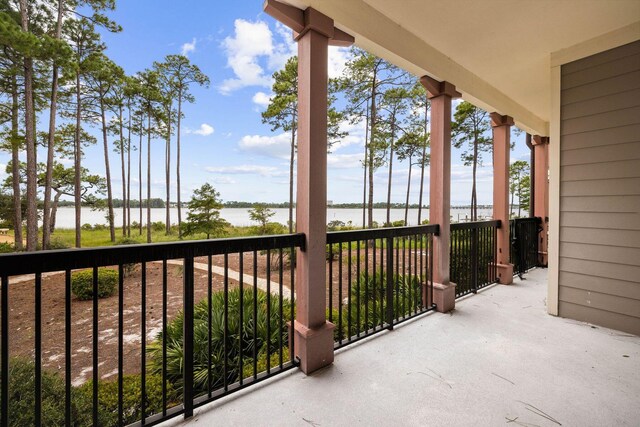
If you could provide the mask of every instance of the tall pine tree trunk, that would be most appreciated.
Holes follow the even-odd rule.
[[[408,225],[408,215],[409,205],[410,195],[411,177],[412,163],[412,159],[413,158],[409,157],[409,171],[407,183],[406,202],[405,201],[404,226]]]
[[[35,113],[33,80],[34,76],[33,63],[32,58],[25,56],[23,61],[24,73],[25,119],[25,137],[27,160],[27,251],[33,251],[37,250],[38,234],[37,211],[37,166],[35,132]],[[22,31],[29,32],[28,24],[29,20],[28,11],[27,0],[20,0],[20,14]]]
[[[112,189],[110,169],[109,152],[108,147],[107,128],[105,111],[104,100],[101,94],[100,99],[100,105],[102,125],[103,146],[104,154],[107,189],[108,218],[110,234],[110,239],[112,243],[115,243],[115,234],[114,213]]]
[[[126,188],[127,180],[126,182],[125,159],[125,147],[123,127],[123,108],[121,104],[119,107],[119,127],[120,149],[121,170],[122,180],[122,216],[123,214],[122,223],[122,235],[126,237],[127,212],[126,207],[127,205]]]
[[[130,237],[131,235],[131,198],[130,200],[131,192],[131,104],[129,100],[128,107],[128,124],[127,151],[127,193],[126,197],[127,215],[127,236]]]
[[[375,152],[374,148],[376,131],[375,129],[377,120],[376,115],[377,115],[376,104],[376,95],[375,82],[376,78],[374,72],[374,76],[372,88],[372,94],[370,114],[370,136],[368,181],[369,188],[368,199],[368,227],[373,228],[373,202],[374,180],[374,169]]]
[[[56,193],[51,209],[51,217],[49,226],[50,230],[50,233],[53,234],[55,230],[56,222],[57,211],[59,203],[59,200],[62,194],[63,193]]]
[[[477,221],[477,203],[476,182],[476,178],[478,155],[478,143],[477,138],[474,142],[473,157],[473,164],[472,189],[471,212],[471,217],[472,221]]]
[[[425,139],[423,144],[421,164],[421,173],[419,195],[418,218],[417,217],[418,225],[421,225],[422,221],[423,192],[424,188],[424,178],[426,162],[427,133],[428,131],[428,100],[425,104]]]
[[[76,75],[76,123],[74,141],[74,198],[75,220],[75,246],[79,249],[81,246],[81,191],[81,161],[82,153],[80,137],[81,123],[81,91],[80,76],[78,72]]]
[[[151,193],[151,157],[150,153],[151,135],[151,113],[152,112],[148,111],[147,144],[147,204],[146,208],[147,214],[147,221],[146,225],[147,233],[147,243],[151,243],[151,209],[150,205]]]
[[[12,183],[13,193],[14,215],[14,248],[18,251],[23,251],[22,223],[22,206],[20,182],[20,165],[19,152],[20,148],[19,125],[19,106],[17,78],[14,74],[11,81],[12,87],[11,132],[12,164]]]
[[[143,218],[143,214],[142,191],[142,155],[143,133],[143,125],[142,125],[144,117],[141,116],[140,122],[141,126],[140,125],[139,150],[139,209],[139,235],[142,236]]]
[[[290,156],[289,185],[289,233],[293,233],[293,215],[294,193],[294,172],[295,150],[295,138],[296,130],[295,125],[296,119],[294,113],[292,121],[291,139]]]
[[[392,173],[393,162],[394,148],[394,136],[395,132],[393,129],[395,126],[394,121],[395,123],[395,117],[392,123],[392,133],[390,145],[389,163],[388,180],[387,198],[386,217],[387,226],[390,227],[391,225],[390,215],[391,201]]]
[[[362,216],[362,229],[366,228],[367,194],[367,161],[369,134],[369,103],[367,102],[366,114],[365,135],[364,147],[363,166],[363,193]]]
[[[47,155],[43,215],[43,234],[42,247],[46,249],[49,246],[51,230],[50,224],[51,218],[50,205],[51,191],[51,187],[53,176],[53,168],[55,133],[57,108],[58,74],[59,70],[57,65],[54,61],[52,73],[52,81],[50,101],[49,131],[47,143]],[[58,5],[56,26],[55,39],[61,39],[62,20],[64,9],[64,0],[58,0]]]
[[[178,91],[178,107],[177,126],[176,133],[177,131],[176,164],[176,174],[177,196],[178,231],[179,237],[182,240],[181,215],[181,192],[180,173],[180,169],[181,141],[181,115],[182,95],[182,91],[181,87]]]
[[[167,132],[165,152],[165,168],[166,190],[166,216],[165,231],[166,235],[169,235],[171,231],[170,214],[170,156],[171,148],[170,150],[171,130],[171,119],[170,108],[167,117],[168,126]]]

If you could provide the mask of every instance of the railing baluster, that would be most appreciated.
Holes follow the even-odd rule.
[[[72,348],[71,343],[72,338],[71,331],[71,271],[66,269],[65,274],[65,423],[67,426],[71,425],[72,408],[71,389],[71,366],[72,356],[71,352]]]
[[[141,362],[141,381],[140,385],[141,389],[141,424],[144,425],[146,418],[146,357],[146,312],[146,263],[143,262],[141,266],[142,270],[141,297],[141,356],[140,354]]]
[[[257,359],[258,355],[257,350],[257,322],[258,293],[257,276],[257,251],[253,250],[253,255],[253,315],[252,319],[253,325],[253,376],[254,380],[257,379]]]
[[[224,282],[223,297],[224,301],[223,316],[223,325],[224,329],[223,334],[223,349],[224,353],[223,372],[223,380],[224,392],[228,391],[228,379],[229,375],[228,370],[228,348],[227,344],[228,340],[228,334],[229,324],[228,320],[229,310],[228,298],[229,288],[228,259],[228,253],[224,253]]]
[[[283,332],[284,327],[283,306],[283,275],[284,253],[282,248],[279,248],[278,256],[279,258],[279,270],[278,274],[279,278],[278,280],[279,288],[279,322],[279,366],[282,370],[283,364]],[[291,296],[292,305],[293,303],[293,293]],[[290,257],[291,264],[293,261]]]
[[[183,351],[184,355],[183,384],[183,396],[184,418],[189,418],[193,416],[194,384],[193,371],[194,373],[194,359],[193,361],[194,352],[194,260],[193,256],[185,256],[183,263]]]
[[[266,347],[267,347],[266,368],[267,375],[270,374],[271,368],[270,364],[271,354],[271,253],[269,248],[266,253],[266,277],[267,283],[266,288],[266,303],[267,335],[266,333],[267,338]]]
[[[98,268],[94,266],[93,269],[93,298],[92,296],[93,304],[92,314],[93,322],[93,333],[92,337],[93,341],[92,352],[92,372],[93,376],[92,417],[94,426],[98,426],[98,389],[99,385],[98,364],[98,326],[98,319],[99,321],[98,312]]]
[[[34,383],[35,389],[35,425],[39,427],[42,423],[42,339],[42,284],[41,273],[37,272],[35,276],[35,293],[34,297],[35,305],[35,352],[34,356],[35,366],[35,379]]]
[[[167,259],[162,259],[162,274],[163,278],[162,293],[162,396],[163,416],[166,416],[167,408],[167,389],[166,385],[167,379],[167,294],[168,290],[167,267]]]
[[[212,361],[211,357],[212,353],[212,312],[213,308],[212,303],[212,256],[208,254],[207,259],[207,351],[207,383],[208,397],[212,397]]]
[[[394,291],[393,257],[393,237],[388,237],[386,241],[387,247],[387,255],[386,264],[387,268],[386,275],[386,313],[387,329],[392,330],[394,326],[394,303],[393,299]]]
[[[1,281],[1,317],[0,321],[2,330],[1,345],[1,392],[0,415],[0,424],[4,427],[8,426],[9,390],[9,335],[8,331],[9,325],[8,307],[9,287],[9,281],[8,276],[3,275]]]
[[[123,318],[124,306],[124,271],[123,264],[119,264],[118,269],[119,276],[118,279],[118,368],[117,366],[118,374],[118,425],[124,425],[123,412],[123,340],[123,334],[124,322]],[[163,383],[163,404],[164,402],[164,381]]]
[[[243,343],[242,339],[243,333],[243,326],[244,318],[243,320],[244,310],[244,255],[242,251],[239,255],[239,305],[238,342],[238,351],[239,353],[237,369],[238,367],[239,384],[242,385],[243,383]]]
[[[328,275],[328,320],[333,323],[333,245],[329,243],[328,248],[329,253],[327,263],[328,261],[328,270],[329,268]]]

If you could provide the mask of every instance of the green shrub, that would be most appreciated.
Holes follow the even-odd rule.
[[[258,374],[267,370],[267,356],[266,351],[263,350],[257,357],[256,372]],[[253,377],[254,370],[253,369],[253,359],[245,359],[243,365],[243,378],[248,378]],[[271,370],[279,369],[280,359],[280,352],[277,351],[271,354],[269,360],[269,366]],[[285,364],[290,361],[289,349],[283,345],[282,352],[282,363]]]
[[[104,224],[94,224],[93,228],[92,229],[96,231],[108,230],[108,226]]]
[[[65,241],[59,238],[55,237],[53,238],[52,238],[47,247],[47,249],[52,250],[65,249],[69,249],[70,247]]]
[[[233,383],[239,379],[239,357],[241,353],[244,360],[250,360],[253,356],[255,346],[257,353],[266,352],[267,345],[272,353],[279,351],[280,334],[284,343],[289,342],[286,321],[279,321],[279,298],[275,296],[270,297],[270,318],[267,320],[267,293],[261,290],[257,291],[257,336],[254,340],[253,293],[251,289],[244,288],[242,308],[240,304],[239,287],[228,291],[228,328],[226,332],[227,342],[227,383]],[[220,387],[224,384],[224,339],[225,335],[224,320],[224,292],[214,292],[211,299],[211,321],[212,325],[211,356],[211,367],[208,363],[208,321],[209,305],[206,299],[200,301],[194,308],[194,389],[196,394],[207,391],[208,372],[211,370],[213,389]],[[183,315],[181,311],[166,327],[167,360],[167,377],[177,392],[182,393],[183,364]],[[152,373],[159,375],[162,371],[162,351],[163,335],[161,331],[155,340],[146,347],[149,358],[149,366]],[[286,318],[291,311],[291,304],[289,300],[283,299],[283,308]],[[267,323],[270,327],[270,336],[267,336]],[[243,314],[242,324],[239,323],[241,310]]]
[[[109,427],[118,425],[118,380],[105,381],[99,380],[98,385],[98,408],[99,426]],[[123,375],[123,421],[126,426],[140,420],[142,415],[141,406],[142,399],[141,394],[141,374]],[[146,375],[146,406],[145,417],[162,412],[162,377],[158,375]],[[91,415],[93,390],[93,381],[90,380],[77,389],[78,393],[77,402],[81,409],[86,409],[87,413]],[[177,396],[171,384],[167,383],[167,394],[168,402],[174,401]]]
[[[35,374],[35,365],[32,360],[21,358],[12,358],[9,364],[9,425],[18,427],[35,425],[35,415],[34,411],[35,399],[34,388]],[[65,381],[60,375],[42,369],[41,385],[42,401],[42,425],[49,426],[65,425]],[[77,404],[75,390],[72,395],[72,422],[74,426],[90,425],[91,412],[83,410]]]
[[[0,245],[0,254],[3,253],[11,253],[15,252],[15,248],[14,247],[11,243],[5,242],[1,242]]]
[[[165,231],[166,227],[165,223],[161,221],[151,222],[151,227],[152,231]]]
[[[93,298],[93,270],[82,270],[84,271],[73,272],[71,278],[71,285],[72,291],[77,298],[81,300],[88,300]],[[97,286],[98,292],[98,298],[104,298],[112,296],[116,293],[118,280],[118,271],[106,268],[98,268],[98,282]]]
[[[85,231],[90,231],[94,228],[93,227],[92,225],[88,223],[84,223],[83,225],[82,223],[81,229]]]
[[[392,223],[392,227],[401,227],[405,226],[405,224],[404,220],[400,220],[396,221],[393,221]]]

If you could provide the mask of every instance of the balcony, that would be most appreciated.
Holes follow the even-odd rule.
[[[300,425],[322,426],[343,425],[495,425],[511,424],[517,426],[592,425],[634,425],[640,417],[640,407],[636,404],[640,393],[640,337],[546,314],[547,269],[534,269],[523,280],[515,278],[513,286],[495,285],[458,301],[454,313],[433,312],[383,334],[338,351],[333,365],[308,377],[297,371],[291,371],[239,395],[223,399],[197,411],[189,425]]]

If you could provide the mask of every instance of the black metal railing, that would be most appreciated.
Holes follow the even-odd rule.
[[[391,329],[397,324],[434,308],[432,291],[433,236],[438,233],[438,225],[333,232],[327,233],[327,244],[328,278],[327,282],[328,319],[335,324],[335,346],[338,348],[386,329]]]
[[[152,425],[178,415],[191,416],[194,408],[291,368],[293,349],[289,349],[288,324],[294,317],[294,268],[291,254],[305,243],[303,234],[167,243],[0,255],[1,302],[0,381],[0,425]],[[79,295],[89,296],[87,301],[80,301]]]
[[[511,242],[510,251],[510,261],[514,266],[514,275],[520,276],[530,269],[539,265],[538,242],[538,237],[541,230],[541,218],[536,217],[530,218],[521,218],[513,219],[509,221]]]
[[[497,271],[495,262],[497,251],[497,230],[500,226],[500,221],[483,221],[479,222],[456,223],[451,224],[450,269],[450,281],[456,284],[456,298],[472,293],[497,281]]]

